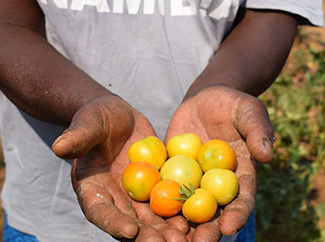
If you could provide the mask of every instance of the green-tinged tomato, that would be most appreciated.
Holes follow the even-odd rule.
[[[238,190],[238,180],[236,175],[233,171],[226,169],[214,168],[205,173],[202,177],[200,187],[208,190],[213,193],[217,201],[218,205],[225,205],[229,203],[236,197]]]
[[[129,159],[131,163],[136,162],[143,161],[147,162],[151,164],[159,171],[162,166],[167,158],[167,154],[165,146],[162,141],[158,138],[154,136],[149,136],[141,140],[135,142],[129,147],[128,154]]]
[[[177,155],[167,160],[161,169],[160,172],[162,179],[171,179],[177,182],[181,185],[185,184],[186,186],[190,187],[190,183],[195,188],[199,188],[201,178],[203,173],[200,166],[197,162],[197,161],[189,157],[182,155]]]

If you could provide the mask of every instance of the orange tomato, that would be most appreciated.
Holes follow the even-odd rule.
[[[161,181],[161,177],[159,172],[154,166],[149,163],[145,162],[135,162],[127,166],[122,175],[122,185],[127,194],[132,198],[137,201],[145,201],[149,200],[151,191],[156,184]]]
[[[236,164],[236,154],[232,147],[227,143],[224,141],[216,139],[209,141],[202,145],[198,152],[197,160],[201,167],[204,173],[211,169],[216,168],[220,168],[232,170],[235,168]]]
[[[202,141],[201,140],[198,136],[193,133],[185,133],[178,135],[174,136],[170,139],[169,140],[166,147],[168,155],[170,158],[177,155],[184,155],[196,160],[198,151],[202,145]]]
[[[190,221],[196,223],[203,223],[208,221],[212,219],[212,218],[215,214],[217,210],[217,203],[216,199],[212,193],[208,190],[203,188],[199,188],[195,190],[194,194],[189,197],[185,202],[183,206],[182,211],[183,215]]]
[[[139,140],[135,142],[129,147],[128,154],[129,159],[131,163],[136,162],[143,161],[147,162],[151,164],[159,171],[162,166],[167,158],[167,154],[165,146],[162,141],[158,138],[154,136],[149,136],[141,140]]]
[[[213,193],[217,201],[218,205],[225,205],[229,203],[234,199],[237,194],[238,190],[238,180],[236,175],[233,171],[226,169],[214,168],[205,173],[202,177],[200,187],[208,190]]]
[[[181,185],[185,185],[189,187],[191,183],[194,188],[199,188],[200,182],[202,175],[202,171],[200,166],[197,161],[189,157],[182,155],[177,155],[167,160],[161,169],[160,172],[162,179],[171,179],[178,182]]]
[[[185,198],[180,194],[180,185],[175,181],[168,179],[159,182],[155,185],[151,192],[150,197],[150,204],[151,208],[155,214],[156,214],[163,217],[170,217],[176,215],[181,211],[184,201],[176,199],[181,199]]]

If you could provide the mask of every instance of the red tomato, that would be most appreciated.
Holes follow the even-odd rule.
[[[200,184],[200,182],[202,175],[202,171],[197,161],[189,157],[182,155],[177,155],[167,160],[161,169],[160,172],[162,179],[171,179],[178,182],[181,185],[185,185],[189,187],[191,183],[194,188],[198,188]]]
[[[140,161],[144,161],[149,163],[152,164],[158,171],[162,166],[167,158],[167,154],[165,146],[162,141],[158,138],[154,136],[149,136],[141,140],[134,142],[129,148],[128,153],[129,159],[131,163]]]
[[[235,168],[236,164],[236,154],[232,147],[227,143],[221,140],[214,139],[209,141],[202,145],[198,152],[197,160],[201,167],[204,173],[211,169],[216,168],[220,168],[232,170]]]
[[[155,214],[156,214],[163,217],[170,217],[176,215],[181,211],[184,201],[182,200],[176,200],[185,198],[180,194],[180,185],[176,182],[172,180],[168,179],[159,182],[155,185],[151,192],[150,197],[150,204],[151,208]]]
[[[149,163],[145,162],[136,162],[130,164],[124,171],[122,175],[122,185],[124,189],[130,197],[137,201],[147,201],[150,197],[150,193],[152,189],[161,179],[159,172],[154,166]]]
[[[196,160],[198,151],[202,145],[202,141],[201,140],[198,136],[193,133],[185,133],[178,135],[174,136],[170,139],[169,140],[166,147],[168,155],[170,158],[177,155],[184,155]]]
[[[189,197],[185,202],[183,206],[182,211],[183,215],[190,221],[196,223],[203,223],[208,221],[212,219],[212,218],[215,214],[217,210],[217,202],[213,194],[209,191],[203,188],[199,188],[195,190],[194,194]]]

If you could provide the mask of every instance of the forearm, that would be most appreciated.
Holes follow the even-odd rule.
[[[280,72],[286,60],[291,48],[297,29],[297,22],[293,17],[287,14],[278,12],[262,12],[245,10],[241,9],[238,18],[239,22],[223,42],[214,57],[206,68],[193,84],[188,91],[185,98],[189,98],[204,89],[208,87],[219,85],[226,85],[237,89],[255,96],[259,95],[267,89],[274,81]]]
[[[60,54],[51,46],[47,42],[43,34],[41,12],[36,13],[35,6],[33,12],[30,16],[31,21],[16,21],[15,19],[7,20],[4,12],[0,12],[0,83],[1,91],[16,105],[22,110],[35,117],[43,120],[65,126],[69,124],[77,109],[86,103],[94,99],[103,95],[112,95],[107,89],[100,85]]]

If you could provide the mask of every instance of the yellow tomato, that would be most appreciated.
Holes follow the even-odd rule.
[[[196,135],[192,133],[186,133],[175,136],[173,136],[167,143],[167,147],[166,145],[168,155],[170,158],[177,155],[184,155],[196,160],[198,151],[202,145],[202,142],[200,138]]]
[[[135,142],[129,147],[128,154],[129,159],[131,163],[136,162],[143,161],[147,162],[151,164],[159,171],[162,166],[167,158],[167,154],[165,146],[162,141],[158,138],[154,136],[149,136],[141,140]]]
[[[232,147],[227,143],[221,140],[215,139],[209,141],[202,145],[198,152],[197,160],[201,167],[204,173],[211,169],[216,168],[220,168],[232,170],[235,168],[236,164],[236,154]]]
[[[194,188],[199,188],[200,182],[202,175],[202,171],[199,164],[198,165],[197,161],[189,157],[182,155],[177,155],[167,160],[160,170],[160,174],[163,180],[166,179],[171,179],[177,182],[181,185],[185,185],[189,187],[191,183]]]
[[[226,169],[215,168],[210,170],[203,175],[201,180],[200,187],[208,190],[213,193],[217,201],[218,205],[225,205],[229,203],[234,199],[237,194],[238,190],[238,180],[236,175],[233,171]]]
[[[212,219],[212,218],[215,214],[217,210],[217,203],[216,199],[213,194],[208,190],[203,188],[199,188],[195,190],[195,193],[188,198],[183,205],[182,212],[185,217],[190,221],[196,223],[204,223]]]
[[[137,201],[145,201],[149,200],[151,191],[153,188],[161,179],[159,172],[154,166],[146,162],[135,162],[127,166],[122,175],[122,185],[124,189],[130,197]]]

